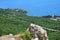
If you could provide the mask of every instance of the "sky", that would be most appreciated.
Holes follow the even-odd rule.
[[[27,11],[28,11],[28,15],[33,16],[39,16],[52,15],[56,15],[60,16],[60,0],[0,0],[0,8],[18,8],[23,9]]]

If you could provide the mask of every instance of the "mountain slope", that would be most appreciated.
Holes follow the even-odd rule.
[[[18,34],[25,31],[29,26],[30,22],[31,23],[37,24],[43,27],[50,28],[57,30],[60,30],[60,21],[53,21],[48,18],[44,17],[40,17],[28,16],[26,11],[19,9],[0,9],[0,35],[4,35],[12,33],[13,34]],[[47,30],[48,34],[50,40],[60,40],[60,32],[56,32]]]

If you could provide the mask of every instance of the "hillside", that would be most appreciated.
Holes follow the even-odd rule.
[[[7,8],[9,9],[4,9],[0,8],[0,35],[4,35],[9,34],[11,33],[15,35],[15,34],[19,34],[20,32],[24,32],[29,26],[30,23],[34,23],[39,25],[43,27],[52,28],[50,29],[60,30],[60,21],[55,21],[51,20],[47,17],[48,18],[44,17],[39,17],[29,16],[27,15],[27,11],[19,9],[11,9]],[[50,40],[60,40],[60,32],[56,32],[47,30],[48,31],[48,35]]]

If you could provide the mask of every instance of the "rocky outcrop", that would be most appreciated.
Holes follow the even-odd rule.
[[[23,40],[21,36],[22,35],[17,35],[13,36],[12,34],[8,34],[10,35],[5,35],[0,37],[0,40]]]
[[[15,39],[12,34],[8,34],[10,35],[5,35],[0,37],[0,40],[15,40]]]
[[[48,40],[47,31],[42,28],[41,26],[34,24],[31,23],[29,29],[30,32],[34,34],[33,35],[32,39],[35,40]]]

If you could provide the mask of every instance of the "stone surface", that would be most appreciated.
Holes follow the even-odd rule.
[[[30,32],[34,34],[33,35],[34,40],[36,39],[34,38],[38,38],[40,40],[48,40],[47,31],[42,28],[41,26],[31,23],[29,29]]]

